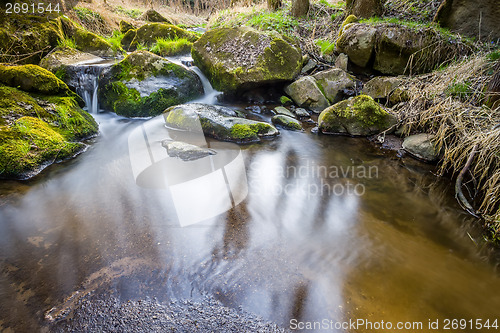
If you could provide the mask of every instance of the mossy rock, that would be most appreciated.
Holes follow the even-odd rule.
[[[193,45],[192,54],[194,62],[208,78],[215,89],[230,94],[237,94],[249,89],[265,85],[269,85],[293,80],[299,74],[302,67],[302,57],[300,49],[292,39],[270,32],[262,32],[246,27],[238,27],[234,28],[221,28],[208,31]]]
[[[337,51],[348,55],[350,61],[360,67],[371,68],[384,74],[395,75],[414,73],[426,73],[436,68],[443,63],[456,60],[456,58],[470,53],[472,48],[466,46],[459,40],[446,35],[433,28],[423,27],[413,27],[392,23],[381,23],[373,25],[364,23],[353,23],[346,26],[336,43]]]
[[[48,53],[57,46],[59,41],[64,38],[59,26],[55,20],[47,20],[47,17],[28,15],[7,14],[3,11],[0,11],[0,21],[2,25],[0,28],[0,62],[6,63],[15,61],[19,64],[36,64]]]
[[[147,51],[135,51],[127,56],[127,57],[104,72],[100,81],[98,94],[100,103],[103,108],[128,117],[144,117],[155,116],[162,113],[169,106],[185,103],[202,95],[203,89],[201,81],[195,73],[185,68]]]
[[[164,115],[167,125],[181,129],[196,132],[201,128],[204,134],[219,140],[240,143],[244,143],[257,142],[264,138],[272,138],[279,134],[278,130],[270,124],[238,117],[236,112],[226,107],[195,103],[175,106],[166,109]]]
[[[172,22],[163,16],[153,9],[150,9],[143,13],[143,15],[139,18],[142,20],[148,21],[151,22],[156,22],[163,23],[172,24]]]
[[[0,85],[0,178],[26,179],[36,174],[52,163],[69,158],[82,151],[87,146],[77,141],[96,134],[98,130],[98,125],[92,117],[81,109],[74,97],[54,96],[41,95],[36,93],[28,93],[12,87]]]
[[[133,42],[135,38],[137,33],[137,29],[131,29],[124,33],[124,34],[121,40],[121,46],[124,50],[131,51],[132,49],[132,42]]]
[[[136,28],[130,23],[123,20],[122,19],[119,23],[119,31],[124,34],[130,30],[132,30]]]
[[[19,87],[20,89],[28,92],[32,92],[51,95],[71,94],[71,92],[66,84],[49,71],[37,65],[27,64],[29,65],[11,66],[0,65],[0,83],[13,87]]]
[[[191,42],[195,42],[198,38],[195,34],[170,24],[158,23],[150,23],[142,26],[136,30],[129,30],[124,36],[121,42],[121,45],[125,50],[132,51],[136,50],[139,44],[149,47],[156,43],[156,40],[160,38],[173,40],[183,38]]]
[[[272,119],[271,119],[274,125],[277,125],[287,129],[299,131],[303,129],[302,128],[301,123],[297,120],[289,116],[288,116],[280,114],[273,116]]]
[[[76,49],[80,51],[92,54],[101,57],[112,57],[114,54],[111,44],[101,37],[95,34],[84,29],[75,23],[65,16],[60,16],[57,20],[59,27],[63,34],[65,38],[73,39],[76,45]]]
[[[360,95],[340,102],[324,110],[320,115],[318,119],[318,125],[322,133],[331,134],[346,134],[354,136],[367,136],[379,133],[389,129],[397,124],[397,117],[387,112],[376,102],[370,97],[366,95]]]

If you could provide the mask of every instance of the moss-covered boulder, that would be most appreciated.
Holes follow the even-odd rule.
[[[246,27],[238,27],[236,28],[221,28],[208,31],[193,45],[192,54],[194,62],[208,78],[215,89],[226,93],[233,94],[259,86],[281,82],[291,81],[299,74],[302,67],[302,57],[300,48],[290,39],[275,33],[262,32]]]
[[[119,28],[120,32],[124,34],[130,30],[132,30],[136,28],[130,23],[126,21],[122,20],[119,23]]]
[[[153,9],[149,9],[142,14],[140,18],[142,20],[152,22],[158,22],[163,23],[172,24],[172,22]]]
[[[75,97],[66,96],[64,91],[59,91],[59,95],[49,95],[41,93],[42,89],[36,89],[29,93],[16,88],[0,84],[0,178],[26,179],[36,174],[52,163],[69,158],[83,151],[88,146],[78,141],[96,134],[99,126],[90,115],[81,109]]]
[[[279,114],[274,116],[271,119],[273,124],[281,127],[286,129],[295,130],[302,130],[301,122],[289,116]]]
[[[240,143],[258,142],[263,138],[271,138],[279,134],[279,131],[273,126],[267,123],[247,119],[239,117],[235,111],[225,107],[212,105],[194,103],[174,106],[167,109],[164,114],[167,125],[185,130],[197,132],[200,126],[204,134],[219,140]]]
[[[397,117],[387,112],[376,102],[371,97],[364,95],[360,95],[340,102],[324,110],[320,115],[318,119],[318,126],[322,133],[331,134],[346,134],[354,136],[366,136],[376,134],[389,129],[397,124]]]
[[[95,34],[84,29],[76,24],[68,18],[64,16],[62,16],[57,19],[57,23],[63,33],[65,38],[73,39],[76,45],[76,49],[80,51],[92,54],[101,57],[112,57],[114,54],[111,44],[101,37]]]
[[[337,51],[347,54],[351,62],[361,67],[372,68],[384,74],[397,75],[410,73],[425,73],[434,69],[443,63],[457,58],[458,56],[465,55],[470,51],[458,38],[452,38],[439,32],[435,28],[419,27],[413,27],[391,23],[382,23],[374,25],[354,23],[347,25],[336,43]]]
[[[79,69],[78,65],[85,62],[101,62],[103,59],[94,55],[76,50],[68,47],[57,47],[50,53],[40,61],[40,66],[50,71],[72,88],[76,88],[79,83],[79,79],[76,74]]]
[[[55,20],[48,20],[47,17],[28,15],[7,14],[2,9],[0,12],[0,22],[2,22],[0,28],[0,63],[6,63],[15,61],[19,64],[36,64],[48,53],[54,48],[63,37],[62,33],[59,26]]]
[[[158,23],[150,23],[142,26],[138,29],[129,30],[124,36],[121,42],[121,46],[128,51],[132,51],[136,50],[139,44],[150,47],[155,43],[158,38],[175,40],[182,38],[194,43],[198,38],[196,34],[190,32],[170,24]]]
[[[4,65],[0,65],[0,83],[13,87],[17,87],[22,90],[29,92],[58,95],[61,94],[70,95],[71,91],[66,84],[49,71],[37,65],[27,64],[29,65],[12,66]]]
[[[101,107],[127,117],[146,117],[159,115],[169,106],[185,103],[198,97],[203,94],[203,87],[200,79],[194,72],[147,51],[135,51],[118,63],[103,72],[100,80],[98,94]]]

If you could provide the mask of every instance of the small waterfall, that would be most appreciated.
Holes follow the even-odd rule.
[[[201,71],[197,66],[192,65],[193,59],[190,57],[182,56],[184,57],[167,57],[167,60],[191,70],[198,75],[202,83],[203,88],[204,92],[204,96],[198,99],[191,102],[192,103],[197,103],[210,104],[212,105],[217,103],[217,97],[223,93],[214,89],[205,75]]]
[[[94,114],[98,113],[99,109],[98,96],[98,85],[99,77],[104,68],[110,66],[115,62],[103,61],[105,62],[83,63],[71,66],[71,77],[68,83],[69,86],[75,88],[77,94],[81,96],[85,103],[85,108],[87,112]]]
[[[199,103],[210,104],[216,104],[217,100],[217,97],[222,94],[222,93],[214,89],[207,78],[201,71],[198,67],[194,66],[193,66],[189,68],[199,76],[203,86],[204,91],[204,95],[205,96],[195,101]]]
[[[76,87],[76,92],[82,97],[85,102],[87,112],[94,114],[98,112],[98,100],[97,96],[98,86],[98,78],[104,66],[92,65],[83,65],[78,67],[77,67],[75,87]]]

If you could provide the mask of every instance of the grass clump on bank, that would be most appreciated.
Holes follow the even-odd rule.
[[[176,39],[168,39],[160,38],[156,40],[156,42],[150,49],[151,52],[161,56],[172,56],[190,52],[193,43],[188,40],[184,38]]]
[[[119,53],[124,53],[124,51],[122,47],[121,46],[121,42],[123,38],[124,34],[122,33],[118,30],[114,30],[111,37],[110,37],[106,39],[109,44],[110,42],[111,48],[112,50],[115,55]]]
[[[499,217],[500,213],[500,146],[500,109],[492,109],[485,105],[488,87],[499,67],[498,61],[494,62],[488,59],[487,54],[479,54],[435,72],[407,79],[401,88],[407,92],[410,101],[396,105],[395,110],[401,114],[407,133],[416,132],[424,132],[436,134],[436,146],[444,152],[440,167],[440,174],[450,173],[457,176],[461,173],[464,177],[463,183],[457,185],[464,195],[472,208],[472,212],[485,218],[486,223],[495,239],[499,237],[500,227]]]
[[[130,17],[134,19],[136,19],[144,13],[141,10],[137,9],[128,9],[123,7],[119,5],[120,6],[115,7],[115,11],[120,14],[122,14]]]

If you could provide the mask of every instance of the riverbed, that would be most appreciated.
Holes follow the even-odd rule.
[[[454,199],[449,180],[436,177],[433,167],[379,148],[363,139],[311,134],[310,128],[303,132],[282,131],[278,139],[240,146],[249,193],[242,202],[224,213],[187,226],[181,226],[171,192],[164,188],[151,189],[139,186],[133,176],[128,140],[133,130],[153,120],[123,118],[107,112],[93,114],[100,126],[100,135],[91,142],[88,150],[73,160],[52,166],[30,181],[1,181],[0,192],[1,328],[17,332],[48,331],[71,327],[72,318],[92,318],[92,311],[85,312],[89,303],[112,301],[121,304],[143,301],[176,310],[178,301],[201,310],[214,304],[225,308],[227,318],[214,316],[214,320],[229,321],[237,315],[285,329],[326,321],[331,324],[309,331],[354,332],[389,331],[362,326],[344,329],[333,324],[354,320],[422,323],[424,331],[428,331],[429,320],[441,323],[435,332],[444,331],[445,319],[497,320],[500,297],[496,292],[500,286],[494,258],[485,248],[477,221],[463,212]],[[116,331],[127,331],[126,320],[116,325]],[[183,318],[162,317],[166,322]],[[254,113],[253,118],[268,117]],[[404,331],[415,332],[415,327]]]

